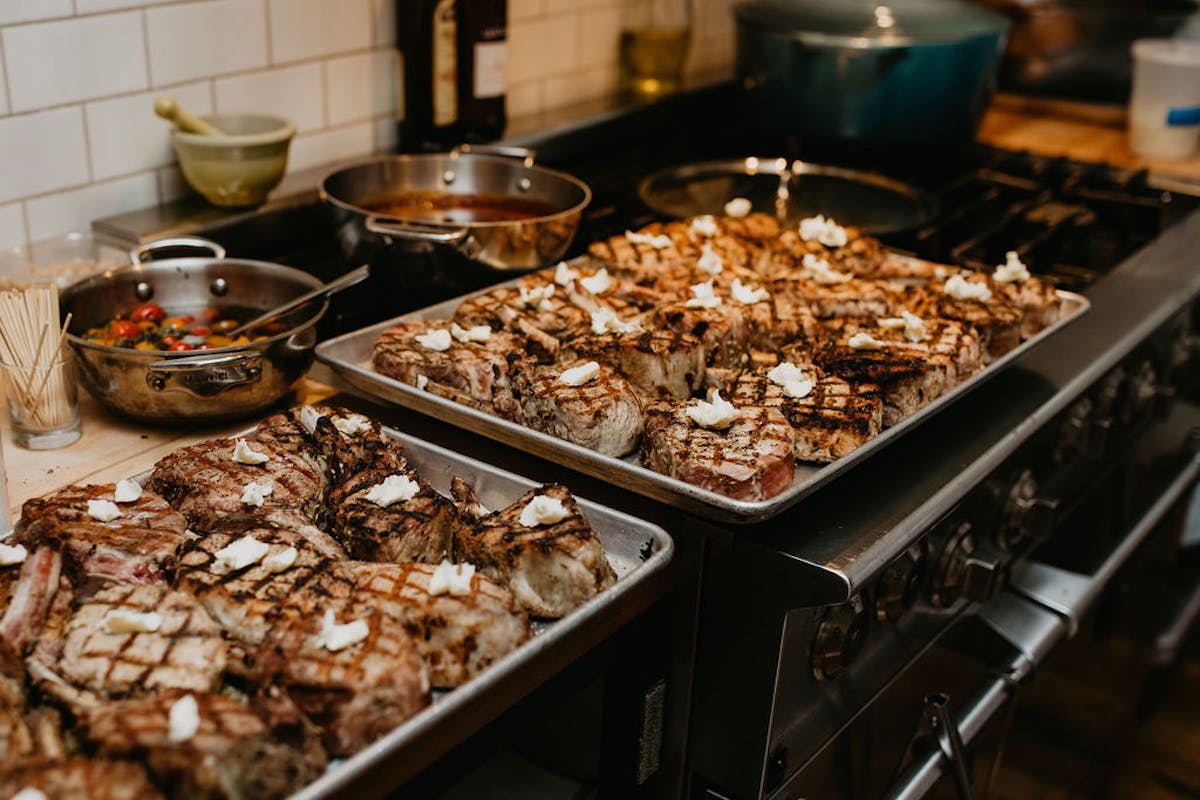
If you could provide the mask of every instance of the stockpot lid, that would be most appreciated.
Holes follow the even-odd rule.
[[[982,36],[1000,36],[1008,29],[1010,23],[1004,15],[961,0],[800,0],[752,0],[735,6],[735,15],[739,22],[772,34],[783,35],[804,43],[861,48],[961,41]]]

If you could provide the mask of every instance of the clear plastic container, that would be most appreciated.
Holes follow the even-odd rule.
[[[1133,84],[1129,109],[1129,143],[1132,151],[1145,158],[1175,160],[1190,158],[1200,150],[1200,42],[1175,39],[1142,39],[1132,45],[1134,64]]]
[[[124,251],[98,242],[87,231],[69,233],[29,245],[18,245],[0,251],[0,290],[38,285],[53,284],[63,288],[81,279],[128,263],[128,256]]]

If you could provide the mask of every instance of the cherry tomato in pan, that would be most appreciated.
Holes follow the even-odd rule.
[[[193,349],[191,345],[187,344],[186,342],[176,341],[176,342],[168,346],[167,350],[172,352],[189,351]]]
[[[190,335],[202,337],[210,336],[212,332],[211,329],[205,326],[193,326],[188,332]]]
[[[173,335],[168,334],[160,337],[160,342],[163,346],[168,347],[175,344],[179,342],[179,339]]]
[[[198,351],[209,350],[215,349],[215,346],[210,344],[202,344],[194,348]]]
[[[139,322],[147,321],[156,323],[162,321],[166,316],[164,311],[158,304],[148,303],[137,307],[130,316],[132,321]]]
[[[128,340],[135,339],[142,334],[142,329],[134,322],[127,320],[115,320],[111,326],[111,335],[118,340]]]
[[[202,318],[210,322],[219,318],[221,313],[218,310],[210,308],[205,308],[201,313]]]

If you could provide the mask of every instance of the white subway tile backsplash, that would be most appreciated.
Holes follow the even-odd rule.
[[[174,1],[172,0],[75,0],[76,14],[86,14],[127,8],[151,6]]]
[[[389,47],[395,45],[397,32],[396,21],[396,0],[373,0],[372,10],[374,29],[374,46],[379,47]]]
[[[542,100],[542,82],[536,81],[517,85],[510,85],[506,93],[506,114],[509,119],[516,117],[540,113],[544,107]]]
[[[582,26],[586,34],[582,38],[580,49],[579,62],[582,66],[590,66],[616,64],[618,60],[618,45],[621,29],[622,14],[620,8],[603,8],[585,11],[582,16]]]
[[[26,202],[30,236],[33,242],[71,231],[90,229],[91,220],[101,217],[154,205],[158,198],[157,180],[154,172],[150,171],[107,182],[93,184],[83,188],[49,195]]]
[[[31,114],[0,119],[0,153],[6,154],[4,169],[0,170],[0,202],[34,195],[84,183],[89,180],[82,108],[74,106]]]
[[[2,52],[2,47],[0,47],[0,117],[9,114],[7,82],[3,65]]]
[[[70,16],[73,12],[71,0],[3,0],[0,4],[0,25]]]
[[[371,0],[267,0],[269,4],[271,48],[274,64],[368,48],[372,45],[371,12]]]
[[[579,18],[574,15],[550,18],[542,18],[510,23],[508,33],[508,81],[512,83],[571,71],[577,66],[579,51]]]
[[[395,84],[396,60],[394,52],[389,49],[328,60],[326,64],[326,84],[328,88],[329,110],[329,124],[336,125],[386,113],[395,107]]]
[[[148,84],[141,12],[120,13],[10,27],[2,30],[5,64],[11,92],[10,104],[13,111],[24,111],[146,88]]]
[[[384,153],[394,151],[398,142],[397,120],[393,116],[389,116],[377,118],[374,122],[374,144],[373,151],[377,153]]]
[[[544,90],[544,106],[549,109],[568,107],[573,104],[592,100],[615,93],[617,86],[617,70],[615,66],[595,68],[565,76],[546,79]]]
[[[163,86],[209,76],[228,74],[267,66],[265,0],[213,0],[209,2],[196,2],[152,8],[145,11],[149,42],[151,80],[153,86]]]
[[[215,83],[217,113],[258,113],[285,117],[293,122],[298,131],[317,130],[325,125],[321,64],[316,62],[219,79]]]
[[[5,205],[0,205],[0,249],[7,249],[14,246],[27,244],[24,214],[22,203],[12,203]]]
[[[138,94],[91,102],[85,106],[89,148],[93,180],[100,180],[169,164],[175,159],[170,139],[171,124],[154,115],[153,106],[159,92],[144,92]],[[212,112],[209,83],[203,82],[172,87],[170,93],[180,106],[196,114],[204,115]]]
[[[546,0],[508,0],[508,18],[510,22],[523,20],[539,16],[544,13]]]
[[[288,172],[290,173],[320,165],[362,157],[370,154],[373,150],[374,130],[374,122],[369,121],[344,128],[329,130],[297,137],[292,143],[289,155]]]
[[[192,196],[198,197],[197,193],[188,185],[181,171],[177,165],[160,168],[157,172],[160,203],[169,203],[182,198]]]

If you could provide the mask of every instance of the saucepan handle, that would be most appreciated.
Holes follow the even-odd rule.
[[[182,390],[198,397],[215,397],[235,387],[260,381],[263,373],[263,354],[258,352],[249,352],[210,356],[205,355],[180,358],[162,359],[147,366],[146,382],[154,391]]]
[[[470,234],[469,228],[462,226],[441,226],[429,223],[416,223],[372,215],[365,219],[364,226],[368,232],[410,240],[456,245],[464,241]]]
[[[155,255],[164,251],[186,248],[209,251],[214,259],[221,260],[227,256],[225,248],[213,241],[199,237],[189,236],[180,236],[160,239],[139,245],[131,249],[129,255],[132,263],[139,264],[147,260],[153,260]]]
[[[518,146],[475,144],[464,143],[456,146],[450,151],[449,158],[455,158],[463,154],[474,154],[498,156],[512,158],[521,160],[526,167],[533,167],[536,157],[536,151],[532,149]]]

